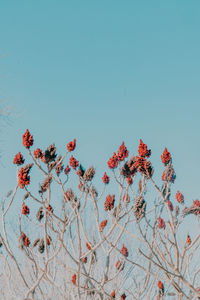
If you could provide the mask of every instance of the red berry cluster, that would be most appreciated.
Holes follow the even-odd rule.
[[[176,196],[176,200],[180,203],[184,203],[184,198],[183,194],[179,191],[177,191]]]
[[[28,215],[30,211],[27,205],[24,204],[26,203],[22,203],[22,207],[21,211],[23,215]]]
[[[74,150],[76,146],[76,139],[74,139],[74,140],[70,142],[67,144],[67,148],[68,152],[70,152]]]
[[[165,228],[165,224],[164,220],[160,217],[158,219],[158,228],[162,229]]]
[[[125,145],[124,146],[124,142],[122,142],[122,144],[119,148],[117,155],[118,159],[118,161],[122,161],[126,158],[127,158],[129,153]]]
[[[149,150],[147,149],[147,145],[143,143],[143,142],[140,138],[140,143],[138,148],[138,152],[141,157],[149,157],[151,154],[151,150]]]
[[[165,148],[162,155],[161,156],[161,160],[164,165],[166,165],[171,161],[171,157],[170,152],[168,152],[167,148]]]
[[[117,168],[118,164],[118,157],[115,152],[114,152],[112,157],[109,159],[107,163],[109,168],[112,169]]]
[[[69,162],[70,165],[75,171],[76,169],[79,165],[79,162],[72,156],[71,155]]]
[[[35,160],[36,159],[38,159],[42,157],[42,150],[40,148],[36,148],[38,149],[34,150],[33,154],[34,153]]]
[[[33,137],[30,133],[28,129],[27,129],[23,136],[23,144],[25,148],[29,149],[33,144]]]
[[[104,205],[104,207],[105,211],[110,210],[112,210],[114,207],[115,199],[115,195],[112,195],[111,197],[110,193],[106,198]]]
[[[21,153],[20,152],[16,154],[13,160],[13,164],[20,165],[22,165],[24,163],[24,159]]]
[[[126,257],[128,257],[128,250],[124,245],[124,243],[121,250],[121,253]]]
[[[103,230],[106,226],[108,221],[107,220],[103,220],[100,224],[99,228],[100,232],[103,232]]]
[[[102,180],[104,184],[109,184],[110,179],[108,175],[107,175],[105,171],[103,178],[102,176]]]
[[[30,243],[30,241],[28,237],[26,236],[24,232],[21,232],[21,238],[24,246],[29,247]]]
[[[30,171],[30,168],[28,169],[21,168],[18,174],[18,183],[20,188],[23,189],[25,185],[29,185],[30,183],[30,176],[28,175]]]

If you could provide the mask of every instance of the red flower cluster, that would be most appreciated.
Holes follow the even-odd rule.
[[[70,165],[75,171],[76,169],[79,165],[79,162],[72,156],[71,155],[69,162]]]
[[[134,167],[141,173],[146,176],[151,177],[153,174],[153,169],[152,169],[150,161],[148,161],[143,157],[139,156],[141,157],[136,156],[135,159],[134,163]]]
[[[164,220],[160,217],[158,219],[158,228],[162,229],[165,228],[165,224]]]
[[[30,183],[30,176],[28,175],[30,171],[31,167],[32,166],[24,168],[22,167],[20,170],[18,174],[18,183],[20,188],[23,189],[25,185],[29,185]]]
[[[151,154],[151,150],[149,150],[147,149],[147,145],[143,143],[143,142],[140,138],[140,143],[138,148],[138,152],[141,157],[149,157]]]
[[[115,195],[112,195],[111,197],[110,193],[106,198],[104,205],[104,207],[105,211],[110,210],[112,210],[114,207],[115,199]]]
[[[20,152],[16,154],[13,160],[13,164],[20,165],[22,165],[24,163],[24,159],[21,153]]]
[[[27,129],[23,136],[23,144],[25,148],[29,149],[31,145],[32,146],[33,144],[33,137],[30,133],[28,129]]]
[[[46,241],[48,246],[49,245],[50,245],[52,240],[51,236],[47,236]]]
[[[179,191],[177,191],[176,196],[176,200],[180,203],[184,203],[184,198],[183,194]]]
[[[124,245],[124,243],[121,250],[121,253],[126,257],[128,257],[128,250]]]
[[[30,243],[30,241],[28,237],[26,236],[24,232],[21,232],[21,238],[24,246],[29,247]]]
[[[115,298],[116,294],[115,296],[115,291],[114,289],[110,295],[112,298],[109,297],[109,300],[112,300],[110,299]]]
[[[86,242],[86,246],[88,250],[91,250],[91,246],[90,243]]]
[[[170,210],[173,211],[174,208],[172,202],[169,200],[167,200],[168,205]]]
[[[124,146],[124,142],[122,142],[121,146],[120,146],[117,154],[118,160],[118,161],[122,161],[126,158],[127,158],[129,153],[125,145]]]
[[[197,207],[197,209],[193,211],[194,215],[199,215],[200,213],[200,201],[198,200],[194,200],[193,203],[193,207]]]
[[[170,152],[168,152],[167,148],[165,148],[162,155],[161,156],[161,160],[164,165],[166,165],[170,162],[171,158]]]
[[[117,168],[118,164],[118,157],[115,152],[114,152],[112,157],[109,159],[107,163],[109,168],[112,169]]]
[[[127,179],[127,184],[130,185],[133,183],[133,179],[131,177],[127,177],[126,181]]]
[[[125,202],[126,204],[130,203],[130,197],[126,191],[122,199],[124,203]]]
[[[75,286],[76,284],[76,274],[73,274],[72,278],[72,282]]]
[[[102,176],[102,179],[103,183],[108,184],[109,184],[110,178],[109,177],[106,173],[105,171],[103,178]]]
[[[125,300],[127,296],[125,295],[127,294],[123,293],[120,298],[120,300]]]
[[[162,282],[160,281],[158,281],[157,285],[160,291],[160,294],[163,295],[164,295],[164,286]]]
[[[38,159],[42,157],[42,150],[40,148],[36,148],[38,149],[34,150],[33,154],[34,154],[35,159]]]
[[[186,242],[188,246],[191,245],[191,241],[192,243],[190,235],[188,235],[186,241]]]
[[[64,172],[67,176],[68,175],[71,169],[70,169],[68,165],[67,166],[64,170]]]
[[[49,204],[47,208],[48,211],[52,213],[53,213],[53,209],[51,205]]]
[[[74,139],[74,140],[70,142],[67,144],[67,148],[68,152],[70,152],[74,150],[76,146],[76,139]]]
[[[27,205],[24,204],[26,203],[22,203],[22,210],[21,211],[23,215],[28,215],[30,211]]]
[[[124,268],[124,262],[119,260],[115,263],[117,264],[115,265],[117,270],[118,270],[122,271]]]
[[[103,220],[100,224],[99,228],[100,232],[103,232],[103,230],[106,226],[108,221],[107,220]]]

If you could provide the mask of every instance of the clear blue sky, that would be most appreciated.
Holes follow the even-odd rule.
[[[15,168],[12,164],[13,156],[20,151],[24,153],[20,138],[27,128],[34,135],[35,145],[44,148],[54,141],[63,154],[66,143],[75,137],[77,141],[77,156],[86,166],[94,164],[101,175],[106,167],[107,159],[116,151],[123,140],[132,154],[136,152],[141,137],[152,151],[152,162],[155,167],[155,176],[161,177],[162,171],[160,157],[165,145],[172,154],[177,176],[175,189],[180,189],[185,194],[187,203],[200,196],[199,188],[200,152],[200,29],[200,1],[194,1],[91,1],[44,1],[3,1],[0,6],[0,99],[13,108],[11,124],[3,127],[1,133],[2,162],[1,171],[1,184],[6,191],[15,183]]]

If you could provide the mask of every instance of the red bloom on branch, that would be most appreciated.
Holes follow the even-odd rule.
[[[110,299],[115,298],[116,294],[115,296],[115,291],[114,289],[110,295],[112,298],[109,297],[109,300],[112,300]]]
[[[91,250],[91,246],[90,243],[86,242],[86,246],[88,250]]]
[[[76,139],[74,139],[74,140],[70,142],[67,144],[67,148],[68,152],[70,152],[74,150],[76,146]]]
[[[27,215],[28,215],[30,211],[27,205],[24,204],[26,203],[22,203],[22,211],[21,209],[22,214]]]
[[[70,166],[75,170],[79,165],[79,162],[72,156],[71,155],[69,162]]]
[[[112,157],[109,159],[107,163],[109,168],[112,169],[117,168],[118,164],[118,157],[115,152],[114,152]]]
[[[115,199],[115,195],[112,195],[111,197],[110,193],[106,198],[104,205],[104,207],[105,211],[110,210],[112,210],[114,207]]]
[[[184,198],[183,194],[179,191],[177,191],[176,196],[176,200],[180,203],[184,203]]]
[[[188,246],[191,245],[191,239],[190,235],[188,235],[186,241],[186,242]]]
[[[23,168],[21,168],[18,174],[18,183],[20,188],[23,189],[25,185],[29,185],[30,183],[30,176],[28,175],[32,166],[33,165],[28,165]]]
[[[23,144],[25,148],[29,149],[31,145],[32,146],[33,144],[33,137],[30,133],[28,129],[27,129],[23,136]]]
[[[168,205],[170,210],[173,211],[174,208],[172,202],[169,200],[167,200]]]
[[[147,149],[147,145],[143,143],[143,142],[140,138],[140,143],[138,148],[138,152],[141,157],[149,157],[151,154],[151,150],[149,150]]]
[[[75,286],[76,284],[76,274],[73,274],[72,278],[72,282]]]
[[[21,232],[21,236],[20,239],[21,239],[23,244],[25,247],[29,247],[30,243],[30,241],[28,237],[26,236],[24,232]]]
[[[110,178],[109,177],[106,173],[105,171],[103,178],[102,176],[102,179],[103,183],[108,184],[109,184]]]
[[[71,169],[70,169],[68,165],[67,166],[64,170],[65,175],[68,175]]]
[[[38,149],[34,150],[33,154],[34,154],[35,159],[38,159],[42,157],[42,150],[40,148],[36,148]]]
[[[127,294],[123,293],[120,298],[120,300],[125,300],[127,296],[125,295]]]
[[[133,183],[133,179],[131,177],[127,177],[127,184],[130,185]]]
[[[120,146],[117,154],[118,160],[118,161],[122,161],[126,158],[128,157],[128,153],[129,153],[125,145],[124,146],[124,142],[122,142],[121,146]]]
[[[164,220],[160,217],[158,219],[158,227],[161,229],[165,228],[165,224]]]
[[[200,213],[200,201],[198,200],[194,200],[193,203],[193,207],[196,207],[197,209],[193,211],[194,215],[199,215]]]
[[[20,152],[16,154],[13,160],[13,164],[22,165],[24,163],[24,159],[21,153]]]
[[[168,152],[167,148],[165,148],[162,155],[161,156],[161,160],[164,165],[166,165],[170,162],[171,158],[170,152]]]
[[[106,226],[108,221],[107,220],[103,220],[100,224],[99,228],[100,232],[103,232],[103,230]]]
[[[121,250],[121,253],[126,257],[128,257],[128,250],[124,245],[124,243]]]
[[[160,290],[161,295],[164,295],[164,286],[162,282],[160,281],[158,281],[157,285],[159,290]]]

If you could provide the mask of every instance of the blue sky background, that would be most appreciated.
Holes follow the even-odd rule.
[[[27,128],[34,135],[35,147],[45,148],[54,141],[63,154],[66,144],[75,137],[77,141],[77,158],[86,166],[94,165],[100,177],[107,168],[106,160],[116,151],[123,140],[132,154],[136,153],[140,137],[152,150],[152,162],[155,169],[155,178],[160,179],[163,168],[159,158],[166,146],[172,155],[177,177],[174,190],[180,189],[185,196],[188,205],[195,199],[200,197],[199,186],[199,178],[200,162],[199,158],[200,140],[200,88],[200,1],[58,1],[45,0],[41,1],[5,1],[1,3],[0,14],[0,99],[12,108],[10,124],[1,124],[1,150],[2,154],[1,175],[1,191],[6,192],[16,183],[16,171],[12,163],[14,155],[20,151],[25,152],[21,144],[21,137]]]

